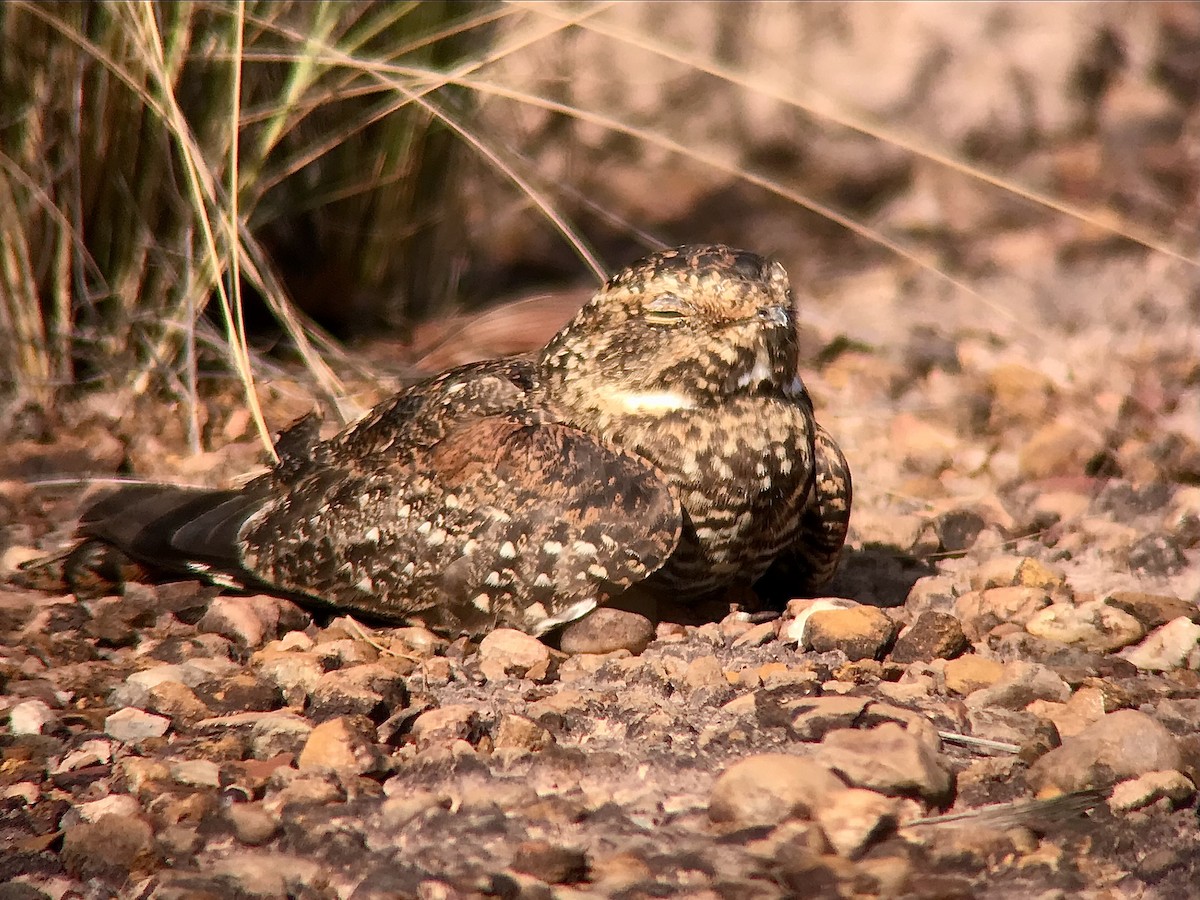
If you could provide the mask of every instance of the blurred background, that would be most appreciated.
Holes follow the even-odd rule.
[[[1195,222],[1200,174],[1200,5],[1167,3],[957,3],[47,2],[8,1],[0,7],[0,389],[10,468],[29,471],[30,445],[62,447],[63,433],[104,434],[38,465],[51,472],[108,467],[135,473],[204,471],[203,453],[241,444],[230,465],[263,458],[263,435],[320,402],[333,428],[406,380],[448,364],[539,346],[610,272],[659,245],[721,240],[778,257],[789,268],[800,305],[810,382],[832,430],[870,469],[875,435],[918,440],[916,476],[985,465],[999,480],[1023,474],[1021,449],[1067,408],[1076,412],[1060,441],[1068,458],[1033,472],[1119,472],[1180,478],[1200,468],[1195,352],[1199,311]],[[1149,414],[1139,447],[1169,432],[1174,443],[1146,456],[1124,450],[1138,417]],[[964,463],[962,436],[988,434],[988,445]]]

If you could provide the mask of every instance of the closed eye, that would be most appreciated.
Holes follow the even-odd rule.
[[[669,325],[676,324],[689,316],[690,310],[681,299],[672,294],[662,294],[645,305],[644,312],[644,319],[652,324]]]

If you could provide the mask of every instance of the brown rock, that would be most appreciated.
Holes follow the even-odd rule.
[[[1099,429],[1083,426],[1069,421],[1057,420],[1040,428],[1020,450],[1018,466],[1020,476],[1027,480],[1038,480],[1052,477],[1084,474],[1090,461],[1104,449],[1104,441]]]
[[[1043,373],[1015,363],[997,365],[987,376],[986,389],[990,399],[989,414],[989,429],[994,433],[1001,433],[1015,426],[1030,427],[1046,421],[1051,412],[1056,393],[1054,383]]]
[[[655,624],[647,617],[638,613],[603,606],[581,619],[566,626],[562,633],[559,646],[563,652],[573,655],[585,653],[592,654],[602,654],[624,649],[635,655],[641,654],[656,637]]]
[[[709,815],[714,822],[729,823],[741,827],[776,824],[792,817],[808,818],[815,809],[827,803],[831,796],[847,789],[826,765],[809,758],[777,753],[767,753],[745,758],[728,767],[717,780],[710,795]]]
[[[266,810],[261,803],[236,803],[230,805],[225,813],[233,828],[235,837],[244,844],[252,846],[259,846],[270,840],[277,832],[279,824],[277,818]]]
[[[926,610],[920,614],[915,622],[900,634],[889,656],[894,662],[905,663],[931,660],[936,658],[951,659],[964,652],[969,645],[958,619],[950,614]]]
[[[827,802],[815,809],[813,816],[834,849],[841,856],[855,860],[878,838],[894,830],[897,819],[898,801],[875,792],[855,787],[829,795]]]
[[[965,634],[973,641],[978,641],[1001,623],[1014,623],[1022,626],[1038,611],[1051,603],[1051,596],[1043,589],[1012,586],[967,592],[955,601],[955,611],[961,622]]]
[[[147,701],[147,710],[169,717],[176,726],[190,726],[212,714],[209,708],[200,700],[192,689],[181,683],[172,681],[164,681],[149,689]]]
[[[919,796],[933,803],[944,803],[950,798],[953,788],[953,775],[942,766],[936,747],[897,724],[887,723],[869,730],[842,729],[827,734],[820,747],[819,759],[852,784],[890,795]]]
[[[841,650],[850,660],[881,659],[896,635],[897,624],[882,611],[874,607],[856,606],[848,609],[823,610],[812,613],[803,634],[804,646],[819,652]]]
[[[1066,578],[1062,573],[1031,557],[1011,556],[997,556],[986,561],[973,572],[970,579],[972,589],[980,591],[990,588],[1015,586],[1019,587],[1038,588],[1048,592],[1056,592],[1066,589]]]
[[[1148,629],[1158,628],[1177,618],[1184,617],[1200,624],[1200,604],[1169,595],[1161,595],[1132,591],[1117,591],[1108,595],[1104,600],[1109,604],[1131,615]]]
[[[1145,671],[1167,671],[1188,665],[1194,669],[1200,650],[1200,626],[1187,617],[1179,617],[1154,631],[1140,643],[1123,651],[1119,655],[1139,669]]]
[[[478,736],[479,722],[478,715],[474,708],[464,705],[449,705],[427,711],[416,717],[411,730],[412,736],[419,748],[439,744],[448,744],[456,739],[470,741]]]
[[[296,763],[300,769],[328,768],[355,774],[362,774],[374,769],[378,762],[378,755],[372,742],[346,718],[341,717],[321,723],[312,730]]]
[[[1189,802],[1196,793],[1196,786],[1182,773],[1175,770],[1150,772],[1131,780],[1122,782],[1114,786],[1108,801],[1109,807],[1115,812],[1125,812],[1146,807],[1161,799],[1168,799],[1173,807]]]
[[[480,643],[478,654],[480,669],[489,680],[502,680],[507,676],[543,678],[547,673],[552,658],[550,649],[538,639],[526,633],[511,628],[500,628],[488,633]]]
[[[1056,672],[1044,665],[1020,661],[1005,664],[1002,677],[991,685],[974,691],[965,698],[964,703],[969,708],[997,707],[1016,710],[1023,709],[1036,700],[1047,700],[1064,703],[1071,695],[1071,688]]]
[[[789,724],[790,733],[799,741],[820,741],[829,731],[853,726],[862,715],[867,706],[868,699],[859,697],[824,696],[826,697],[801,697],[789,705],[792,712],[792,718]]]
[[[580,882],[588,877],[588,859],[585,851],[553,844],[545,841],[536,840],[522,842],[517,848],[511,865],[514,870],[531,876],[549,884],[570,884]]]
[[[1146,714],[1132,710],[1120,710],[1107,715],[1075,736],[1065,739],[1062,746],[1048,752],[1034,763],[1029,770],[1030,784],[1040,792],[1068,792],[1104,787],[1157,770],[1178,770],[1182,762],[1182,755],[1176,741],[1160,723]]]
[[[946,662],[944,669],[944,677],[946,689],[953,693],[965,696],[978,689],[992,685],[1004,675],[1004,665],[1000,662],[973,654],[968,654]]]
[[[502,717],[496,731],[493,744],[497,750],[510,748],[537,752],[555,742],[553,735],[535,721],[520,715],[509,714]]]
[[[1076,604],[1070,603],[1054,603],[1034,614],[1026,623],[1026,630],[1037,637],[1069,644],[1076,644],[1097,653],[1109,653],[1139,641],[1145,635],[1145,629],[1138,620],[1128,613],[1099,600]]]
[[[144,819],[134,816],[106,815],[94,823],[78,825],[67,829],[64,835],[61,857],[68,871],[81,880],[101,878],[123,884],[132,873],[148,871],[157,865],[152,828]]]

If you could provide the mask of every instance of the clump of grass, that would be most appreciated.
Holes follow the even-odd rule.
[[[272,310],[327,399],[342,398],[337,379],[318,351],[331,345],[290,302],[277,261],[290,255],[293,290],[318,278],[331,306],[346,306],[355,295],[386,295],[397,313],[439,302],[451,288],[445,248],[455,192],[449,189],[458,144],[422,105],[400,101],[352,61],[405,67],[416,92],[465,55],[486,47],[496,9],[488,4],[421,3],[159,2],[36,3],[17,0],[0,7],[0,391],[48,405],[67,387],[90,381],[140,394],[157,387],[191,400],[192,440],[196,442],[196,357],[216,345],[240,374],[256,411],[241,291],[250,285]],[[328,261],[319,272],[294,263],[307,257]],[[220,329],[209,326],[202,313],[213,303]],[[444,93],[443,103],[466,102]]]

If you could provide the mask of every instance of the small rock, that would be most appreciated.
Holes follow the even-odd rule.
[[[996,707],[1016,710],[1023,709],[1036,700],[1047,700],[1064,703],[1071,695],[1071,688],[1056,672],[1044,665],[1021,661],[1013,661],[1005,664],[1002,677],[990,686],[974,691],[965,698],[964,703],[968,708]]]
[[[1030,784],[1040,792],[1068,792],[1103,787],[1153,771],[1179,769],[1182,761],[1182,754],[1175,740],[1162,724],[1144,713],[1126,709],[1110,713],[1075,736],[1064,740],[1062,746],[1050,751],[1034,762],[1029,771]]]
[[[1035,432],[1021,448],[1018,457],[1018,473],[1024,480],[1031,481],[1060,476],[1080,475],[1085,473],[1089,462],[1105,449],[1104,435],[1098,427],[1085,427],[1069,421],[1059,420],[1045,425]]]
[[[390,629],[387,633],[393,650],[403,655],[410,655],[424,659],[433,657],[445,650],[449,642],[443,637],[426,628],[417,626]]]
[[[227,808],[225,814],[232,826],[235,837],[242,843],[252,846],[258,846],[264,844],[274,836],[278,829],[278,820],[265,809],[262,803],[252,802],[250,803],[234,803]]]
[[[170,774],[173,780],[179,783],[199,787],[220,787],[220,769],[217,763],[211,760],[203,759],[183,760],[174,762],[169,766]]]
[[[171,720],[163,716],[154,715],[137,708],[126,707],[106,717],[104,723],[105,733],[119,741],[126,742],[135,742],[164,735],[171,725]]]
[[[174,681],[163,681],[151,688],[148,692],[146,706],[149,711],[169,717],[176,726],[190,726],[212,714],[209,708],[200,700],[192,689],[181,683]]]
[[[713,689],[723,693],[728,693],[731,688],[720,663],[714,655],[704,655],[696,658],[689,663],[683,673],[682,682],[688,692],[692,693],[704,689]]]
[[[537,840],[523,842],[517,847],[511,866],[514,870],[531,876],[549,884],[569,884],[581,882],[588,877],[588,859],[584,851]]]
[[[964,696],[982,688],[990,686],[1000,680],[1004,674],[1004,665],[1000,662],[973,654],[968,654],[955,659],[947,661],[943,670],[946,689],[950,692]]]
[[[1195,656],[1200,639],[1200,627],[1189,618],[1181,616],[1154,631],[1139,644],[1117,654],[1142,671],[1167,671],[1191,664],[1191,658]]]
[[[1174,808],[1191,800],[1196,792],[1195,785],[1181,772],[1174,770],[1149,772],[1137,778],[1122,782],[1114,786],[1108,800],[1109,807],[1115,812],[1125,812],[1146,807],[1159,800],[1164,798],[1170,801]]]
[[[777,629],[776,622],[763,622],[752,626],[735,639],[732,644],[732,648],[753,647],[762,646],[775,638]]]
[[[127,794],[111,794],[100,799],[79,804],[74,808],[82,822],[96,822],[109,815],[115,815],[121,817],[138,817],[141,813],[141,807],[137,800]]]
[[[15,735],[42,734],[46,727],[57,722],[57,716],[43,700],[33,699],[20,702],[11,707],[9,711],[9,728],[11,733]]]
[[[550,649],[538,639],[526,633],[511,628],[499,628],[488,633],[480,643],[478,653],[480,669],[489,680],[502,680],[507,676],[544,678],[548,672],[552,657]]]
[[[1138,641],[1144,636],[1145,630],[1139,621],[1128,613],[1109,605],[1101,599],[1076,605],[1071,603],[1054,603],[1034,614],[1025,625],[1027,631],[1035,636],[1064,643],[1081,645],[1086,649],[1101,653],[1113,652]]]
[[[312,730],[296,763],[300,769],[327,768],[357,774],[363,774],[376,768],[379,760],[373,743],[346,718],[340,717],[321,723]]]
[[[987,589],[982,591],[971,591],[958,598],[955,603],[955,611],[962,623],[964,633],[973,641],[979,640],[1002,623],[1013,623],[1023,626],[1037,611],[1051,604],[1051,596],[1044,589],[1013,586]]]
[[[825,765],[813,759],[780,753],[752,755],[729,766],[717,779],[710,794],[709,813],[713,822],[730,823],[738,827],[774,825],[794,817],[809,818],[814,810],[827,804],[831,796],[846,790],[845,784]]]
[[[61,858],[68,871],[81,880],[96,878],[113,880],[122,885],[133,873],[150,869],[155,862],[154,835],[150,825],[140,817],[123,815],[108,815],[98,821],[68,828],[64,834]]]
[[[997,366],[987,374],[986,389],[989,400],[989,428],[992,433],[1003,433],[1015,427],[1031,427],[1045,421],[1052,411],[1056,395],[1054,383],[1043,373],[1016,363],[1005,363]]]
[[[455,704],[429,710],[421,714],[414,720],[411,730],[412,737],[419,748],[435,745],[448,744],[455,740],[464,740],[469,742],[478,735],[479,718],[475,709],[467,705]]]
[[[921,577],[911,587],[904,604],[905,608],[918,616],[926,611],[949,612],[953,610],[956,593],[953,579],[943,575]]]
[[[803,645],[804,634],[808,626],[809,618],[816,612],[831,610],[840,610],[854,608],[858,605],[855,601],[842,598],[801,598],[788,601],[787,614],[792,617],[782,634],[782,640]],[[718,640],[712,643],[722,643]]]
[[[561,635],[559,647],[566,654],[602,654],[624,649],[635,655],[640,655],[656,637],[655,625],[649,618],[638,613],[607,607],[601,607],[583,618],[566,626]]]
[[[950,614],[933,611],[925,611],[920,614],[912,625],[900,634],[889,656],[896,663],[908,663],[931,660],[936,658],[951,659],[963,653],[969,645],[958,619]]]
[[[873,607],[857,606],[849,609],[820,610],[810,615],[803,636],[803,646],[818,652],[840,650],[851,660],[878,659],[882,657],[894,638],[897,630],[897,624],[881,610]]]
[[[509,714],[502,717],[496,731],[493,744],[497,750],[507,748],[538,752],[555,742],[552,734],[536,722],[521,715]]]
[[[320,655],[313,651],[286,651],[269,646],[252,654],[250,661],[251,666],[264,678],[282,691],[289,704],[300,705],[311,691],[315,688],[326,671],[326,667]]]
[[[1133,591],[1118,591],[1110,594],[1104,599],[1107,603],[1130,614],[1148,629],[1158,628],[1180,617],[1185,617],[1195,622],[1200,621],[1200,605],[1169,595],[1159,595]]]
[[[789,726],[792,736],[801,741],[815,742],[821,740],[828,732],[841,728],[852,727],[864,712],[868,702],[867,698],[853,697],[825,696],[827,697],[803,697],[791,705],[792,717]]]
[[[252,722],[250,732],[250,745],[253,758],[260,760],[269,760],[286,753],[298,755],[305,744],[313,728],[312,724],[302,717],[286,710],[257,714]]]
[[[383,662],[358,665],[324,674],[310,694],[308,714],[318,722],[341,716],[361,715],[380,723],[397,710],[405,708],[408,701],[405,679],[406,666],[395,667]]]
[[[897,800],[872,791],[855,788],[850,788],[830,795],[827,802],[816,809],[812,815],[838,855],[851,859],[859,857],[875,839],[893,830],[897,820]]]
[[[1012,556],[998,556],[985,561],[971,574],[970,581],[972,589],[978,591],[999,587],[1020,587],[1035,588],[1050,592],[1057,592],[1066,589],[1066,578],[1062,573],[1047,566],[1038,560],[1030,557]]]
[[[1028,705],[1028,711],[1053,723],[1059,734],[1063,737],[1074,736],[1104,716],[1106,712],[1106,703],[1103,691],[1096,688],[1086,687],[1077,690],[1066,703],[1038,700]]]
[[[853,785],[895,796],[919,796],[933,803],[942,803],[949,799],[953,786],[953,776],[941,764],[936,747],[897,724],[887,723],[868,730],[844,729],[827,734],[820,746],[820,759]]]

